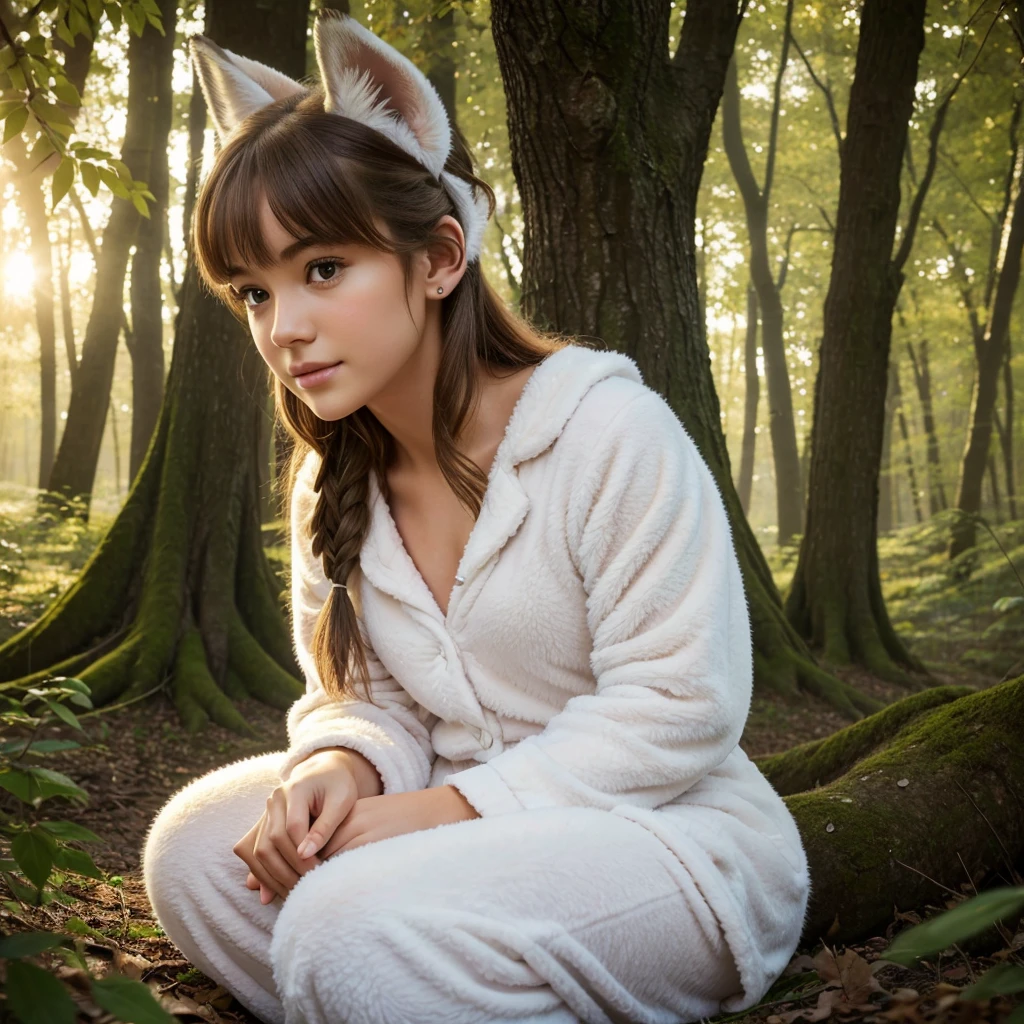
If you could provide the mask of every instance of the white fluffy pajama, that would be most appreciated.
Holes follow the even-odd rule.
[[[301,1024],[503,1021],[686,1021],[746,1009],[760,1000],[785,967],[799,943],[811,889],[805,850],[789,807],[739,745],[752,701],[753,658],[750,616],[728,518],[716,481],[667,401],[644,384],[635,361],[622,354],[569,345],[544,358],[527,381],[494,459],[481,511],[459,563],[458,578],[443,613],[402,541],[376,477],[370,474],[370,525],[348,587],[366,645],[374,702],[336,699],[325,691],[310,648],[317,618],[332,589],[306,529],[317,500],[318,455],[310,452],[295,483],[290,510],[293,642],[307,690],[288,710],[288,751],[228,766],[186,787],[157,818],[145,851],[146,882],[160,922],[187,955],[267,1020]],[[231,847],[258,821],[270,791],[314,750],[335,746],[351,747],[375,764],[387,794],[451,784],[482,818],[398,837],[342,854],[302,878],[282,908],[261,905]]]
[[[575,1021],[681,1022],[717,1015],[721,1000],[740,991],[740,979],[718,923],[685,867],[649,830],[617,812],[582,807],[547,808],[478,819],[400,836],[337,855],[301,878],[286,900],[265,905],[244,885],[248,869],[231,848],[263,813],[267,795],[279,782],[280,754],[270,754],[232,763],[189,784],[168,802],[151,827],[143,857],[145,883],[160,924],[185,955],[268,1024],[426,1024],[519,1021],[565,1024]]]

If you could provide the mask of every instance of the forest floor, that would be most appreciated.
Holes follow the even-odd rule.
[[[259,735],[247,740],[213,724],[198,734],[186,735],[171,703],[161,694],[142,703],[80,716],[88,738],[65,725],[45,735],[78,739],[82,748],[47,754],[39,763],[67,774],[90,795],[88,805],[62,807],[61,817],[81,823],[103,838],[103,847],[89,850],[107,878],[103,881],[68,874],[61,885],[67,899],[36,908],[17,902],[0,880],[0,934],[35,928],[77,932],[86,961],[96,977],[115,971],[143,980],[171,1013],[183,1020],[256,1024],[258,1019],[182,957],[153,918],[139,874],[139,857],[149,823],[166,800],[186,783],[228,762],[287,746],[283,714],[251,700],[237,705]],[[951,564],[943,556],[948,526],[941,516],[924,525],[905,528],[880,540],[881,575],[892,621],[940,682],[986,687],[1024,672],[1024,607],[998,612],[993,606],[1024,591],[1010,562],[1024,570],[1024,520],[993,527],[1010,560],[984,530],[977,549]],[[753,1010],[714,1018],[715,1023],[782,1024],[831,1018],[855,1023],[1007,1021],[1012,1004],[1005,996],[982,1002],[961,1001],[956,993],[998,962],[1024,963],[1024,930],[982,953],[961,950],[907,969],[878,956],[898,931],[952,905],[937,883],[936,905],[895,913],[884,934],[844,948],[821,943],[799,949],[771,992]],[[34,619],[78,573],[108,523],[99,515],[91,525],[69,524],[42,536],[31,523],[31,506],[23,496],[0,488],[0,642]],[[827,735],[849,724],[839,714],[812,701],[756,696],[741,745],[752,758]],[[37,960],[65,978],[80,1009],[79,1020],[102,1024],[115,1019],[91,1004],[84,973],[44,953]],[[888,704],[907,692],[858,670],[838,669],[837,674]],[[794,567],[795,549],[768,554],[779,585],[784,592]],[[273,565],[282,572],[287,554],[281,547],[267,547]]]

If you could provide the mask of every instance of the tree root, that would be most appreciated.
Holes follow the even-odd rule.
[[[975,691],[971,686],[943,686],[926,690],[893,703],[828,737],[807,742],[777,754],[754,758],[755,762],[779,793],[787,795],[808,791],[829,783],[850,770],[861,760],[898,734],[914,719],[934,709]]]
[[[894,732],[883,746],[857,761],[847,772],[820,788],[784,797],[799,826],[810,864],[813,891],[802,942],[814,942],[827,935],[830,942],[851,942],[880,932],[892,919],[893,909],[917,908],[968,881],[980,888],[993,873],[992,865],[1003,865],[1003,880],[1011,883],[1024,850],[1024,748],[1019,741],[1024,728],[1024,678],[1020,678],[949,700],[942,706],[924,709],[930,697],[951,695],[949,686],[892,705],[879,726],[864,723],[852,742],[868,745],[876,738],[871,731]],[[897,728],[898,717],[916,709],[920,710]],[[819,756],[827,768],[828,740]],[[856,756],[848,747],[843,756]]]

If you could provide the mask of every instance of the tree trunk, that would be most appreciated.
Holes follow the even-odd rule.
[[[948,507],[943,481],[940,452],[934,416],[927,339],[922,339],[916,353],[912,343],[908,340],[907,345],[919,400],[922,408],[923,424],[926,436],[929,479],[929,512],[932,516]]]
[[[52,280],[53,268],[53,256],[48,231],[48,221],[43,189],[45,184],[36,174],[21,183],[19,194],[30,237],[30,250],[35,273],[33,292],[37,328],[40,345],[40,445],[37,478],[37,486],[42,489],[47,486],[54,457],[57,413],[56,404],[56,342],[54,300]]]
[[[760,384],[757,368],[758,304],[756,291],[752,285],[747,286],[747,322],[744,347],[745,365],[745,398],[740,470],[737,488],[738,498],[744,516],[749,516],[756,448],[756,429],[760,390]]]
[[[795,695],[802,689],[822,697],[853,719],[881,704],[818,668],[782,613],[780,598],[769,568],[742,511],[733,483],[699,302],[695,258],[695,204],[711,131],[739,21],[737,4],[718,0],[690,0],[674,57],[668,58],[668,7],[657,0],[636,0],[611,6],[594,0],[568,5],[551,0],[492,0],[492,30],[506,93],[512,165],[522,200],[525,230],[522,294],[524,312],[538,323],[577,336],[595,337],[636,359],[647,385],[664,395],[712,469],[726,505],[744,576],[754,635],[757,687]]]
[[[925,0],[893,4],[878,0],[866,0],[862,12],[855,75],[850,94],[846,138],[842,147],[840,193],[830,285],[825,304],[814,415],[807,523],[785,612],[800,633],[822,649],[827,662],[845,664],[856,661],[881,677],[914,685],[901,665],[924,672],[922,663],[910,654],[891,626],[881,593],[877,551],[878,483],[892,320],[903,272],[891,255],[900,203],[900,175],[917,76],[918,57],[923,45]]]
[[[55,674],[76,676],[90,685],[97,706],[163,689],[172,698],[188,730],[200,728],[209,720],[243,733],[253,733],[232,701],[249,695],[284,711],[303,693],[300,670],[295,663],[280,583],[267,562],[261,540],[258,492],[258,426],[267,392],[266,365],[251,356],[251,339],[226,308],[201,287],[191,258],[185,276],[168,381],[154,439],[120,513],[73,585],[35,623],[0,646],[0,678],[26,686]],[[302,0],[253,8],[239,0],[220,0],[207,6],[206,33],[230,50],[276,67],[297,80],[304,75],[308,3]]]
[[[878,528],[880,534],[886,533],[893,529],[894,524],[893,509],[893,500],[898,490],[892,465],[892,426],[896,401],[896,389],[898,385],[894,380],[895,361],[890,363],[884,415],[882,453],[879,481]],[[895,519],[896,526],[900,521],[898,515]]]
[[[124,314],[124,281],[130,249],[141,217],[131,201],[114,197],[101,243],[92,308],[84,338],[76,387],[72,391],[64,431],[47,487],[53,495],[42,498],[43,510],[62,515],[76,514],[87,520],[110,398],[118,340]],[[129,34],[129,84],[125,135],[121,156],[135,178],[144,179],[152,114],[148,84],[150,70],[164,41],[155,27],[147,25],[141,36]],[[171,0],[160,0],[161,12],[167,11]],[[82,504],[71,504],[68,499],[81,499]]]
[[[1024,174],[1018,166],[1018,179],[1012,214],[1006,236],[991,312],[983,339],[978,347],[977,372],[970,413],[970,424],[966,446],[962,459],[956,506],[963,515],[953,524],[948,557],[954,558],[975,544],[976,534],[975,516],[981,512],[982,481],[987,464],[1000,371],[1009,346],[1009,324],[1021,270],[1022,251],[1024,247]]]
[[[921,523],[923,519],[917,475],[914,462],[912,446],[908,423],[903,406],[903,396],[900,382],[898,362],[891,360],[892,378],[894,393],[894,404],[904,451],[908,484],[916,522]]]
[[[994,411],[995,424],[1000,438],[1006,482],[1009,518],[1014,521],[1017,517],[1016,490],[1013,450],[1014,414],[1014,389],[1010,348],[1007,344],[1003,366],[1004,399],[1005,409],[1005,424],[1000,421],[997,411]]]
[[[793,2],[788,0],[780,65],[777,73],[772,114],[772,126],[764,188],[758,185],[751,169],[742,134],[739,88],[735,54],[729,63],[722,102],[722,129],[726,152],[744,202],[748,230],[750,273],[758,298],[769,411],[769,423],[775,472],[778,545],[788,544],[802,529],[804,499],[784,335],[784,312],[780,291],[773,274],[768,244],[768,220],[781,94],[780,87],[786,64],[790,39],[789,31]]]
[[[176,0],[164,0],[160,7],[165,36],[155,36],[151,64],[146,68],[149,78],[146,90],[150,111],[148,150],[140,159],[145,161],[145,179],[154,198],[149,205],[149,218],[143,218],[139,224],[132,263],[130,292],[132,329],[129,350],[131,356],[133,393],[129,463],[129,481],[134,480],[152,436],[162,400],[164,382],[163,325],[163,298],[161,270],[169,181],[167,150],[172,118],[172,75],[177,6]]]
[[[1024,748],[1019,741],[1024,728],[1024,675],[981,691],[959,686],[941,686],[908,697],[833,735],[754,761],[785,800],[799,825],[814,883],[802,944],[828,937],[829,943],[851,943],[883,932],[896,910],[918,909],[939,896],[939,888],[969,879],[978,889],[990,884],[1020,884],[1018,870],[1024,851]]]

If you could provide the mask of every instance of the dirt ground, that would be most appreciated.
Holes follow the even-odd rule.
[[[69,775],[91,795],[89,806],[62,809],[61,816],[89,827],[105,840],[104,847],[90,852],[108,875],[106,883],[73,876],[65,888],[74,901],[35,908],[0,906],[0,931],[6,933],[28,928],[68,928],[81,934],[82,950],[94,974],[117,970],[144,981],[172,1014],[184,1021],[257,1023],[257,1018],[185,960],[154,921],[139,875],[139,856],[149,823],[167,798],[189,781],[230,761],[287,746],[282,713],[255,702],[240,702],[239,707],[261,736],[246,740],[216,726],[187,737],[169,700],[159,698],[84,720],[92,746],[46,756],[46,765]],[[715,1018],[715,1022],[742,1021],[746,1024],[787,1024],[794,1020],[836,1019],[869,1022],[967,1022],[1007,1020],[1013,1003],[1004,996],[985,1003],[959,1001],[956,992],[993,965],[1008,960],[1024,963],[1024,929],[985,956],[961,952],[909,970],[879,959],[879,953],[899,930],[921,919],[917,914],[896,914],[885,934],[848,948],[812,947],[799,949],[782,977],[755,1012]],[[838,714],[803,703],[756,699],[742,746],[753,757],[827,734],[847,724]],[[50,968],[70,982],[80,1006],[80,1020],[101,1024],[114,1019],[91,1005],[83,974],[55,958]],[[847,674],[848,679],[887,702],[903,694],[897,688],[862,675]],[[52,736],[73,736],[69,728],[51,729]]]

